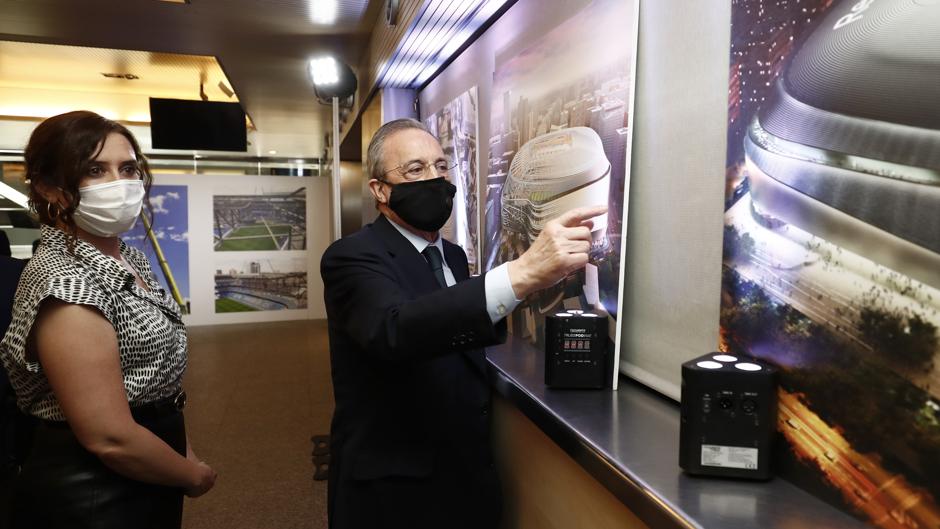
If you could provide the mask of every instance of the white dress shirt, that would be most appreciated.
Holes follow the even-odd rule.
[[[484,280],[485,284],[485,294],[487,310],[491,320],[494,324],[509,314],[522,301],[515,298],[508,272],[508,263],[503,263],[485,274]],[[448,287],[455,285],[456,281],[452,271],[447,263],[440,236],[432,243],[401,226],[391,219],[387,220],[413,245],[419,253],[424,251],[428,246],[435,246],[440,252],[443,262],[443,274]]]

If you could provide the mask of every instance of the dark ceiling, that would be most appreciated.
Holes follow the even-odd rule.
[[[316,102],[306,70],[307,60],[316,55],[331,54],[355,68],[368,48],[370,34],[384,2],[380,0],[335,0],[335,21],[327,24],[313,21],[322,7],[331,3],[327,0],[192,0],[185,4],[154,0],[0,0],[0,40],[5,40],[216,56],[257,130],[252,136],[248,155],[267,155],[269,150],[276,150],[283,156],[318,156],[323,153],[325,133],[330,129],[331,109]],[[198,87],[194,86],[192,99],[198,98]],[[16,80],[2,79],[8,85]]]

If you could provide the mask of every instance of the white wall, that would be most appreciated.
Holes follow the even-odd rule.
[[[679,399],[680,363],[717,347],[723,214],[730,23],[730,2],[693,0],[641,0],[631,173],[624,298],[622,310],[621,370],[675,399]],[[515,56],[532,42],[587,5],[589,0],[520,0],[418,95],[422,114],[441,107],[471,86],[478,85],[480,104],[480,160],[487,160],[494,64],[497,59]]]
[[[188,187],[190,303],[192,313],[184,317],[185,324],[193,326],[212,324],[243,323],[326,318],[323,300],[323,287],[319,271],[320,258],[330,242],[329,193],[329,179],[321,177],[308,178],[231,175],[157,174],[153,183],[160,185],[184,185]],[[267,192],[293,190],[302,186],[306,187],[307,251],[235,252],[213,252],[213,194],[255,194],[262,189]],[[308,309],[215,314],[214,280],[216,264],[222,260],[263,258],[266,257],[301,257],[306,259],[308,294]]]

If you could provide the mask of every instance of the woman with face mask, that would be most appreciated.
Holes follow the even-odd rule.
[[[143,253],[122,243],[118,236],[131,228],[141,212],[152,177],[134,136],[122,125],[85,110],[48,118],[34,130],[24,153],[31,205],[41,221],[41,244],[24,271],[17,290],[11,326],[0,345],[0,357],[9,374],[21,410],[35,418],[35,433],[15,485],[12,519],[16,528],[180,528],[183,494],[193,497],[206,493],[213,485],[217,474],[195,456],[188,441],[181,412],[185,399],[180,383],[187,359],[187,337],[178,305],[157,282]]]

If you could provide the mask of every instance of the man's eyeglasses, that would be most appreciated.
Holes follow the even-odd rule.
[[[447,177],[449,173],[456,165],[447,160],[441,159],[430,163],[418,161],[414,161],[404,165],[396,167],[384,172],[383,176],[391,172],[396,171],[407,180],[417,180],[425,178],[429,173],[432,167],[438,177]]]

